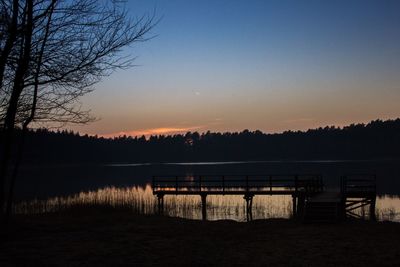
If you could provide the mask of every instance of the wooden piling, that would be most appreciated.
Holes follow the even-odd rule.
[[[158,211],[159,215],[163,215],[164,211],[164,196],[163,194],[159,194],[158,196],[157,194],[158,204]]]
[[[376,202],[376,198],[372,198],[371,201],[369,209],[370,207],[370,216],[369,216],[371,221],[376,221],[376,215],[375,210]]]
[[[207,194],[201,194],[200,197],[201,195],[202,209],[202,220],[205,220],[203,221],[207,220],[206,202]]]
[[[296,215],[297,217],[302,219],[304,217],[305,205],[305,195],[299,195],[298,198],[297,202]]]
[[[297,216],[297,199],[295,195],[292,195],[292,214],[293,218],[296,218]]]
[[[253,199],[254,195],[250,194],[246,194],[244,197],[244,198],[246,202],[246,219],[247,221],[251,221],[253,220],[252,213],[252,207]]]

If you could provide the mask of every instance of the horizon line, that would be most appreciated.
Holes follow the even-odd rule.
[[[245,129],[236,131],[214,131],[210,130],[198,131],[197,130],[202,128],[201,126],[183,127],[165,127],[153,128],[141,130],[125,131],[121,131],[116,133],[104,134],[81,133],[78,131],[76,132],[78,135],[83,136],[87,135],[93,137],[108,139],[114,139],[123,137],[140,138],[144,137],[147,139],[153,136],[167,136],[184,135],[188,133],[197,133],[201,135],[208,133],[242,133],[246,131],[254,133],[255,132],[260,132],[267,135],[280,134],[291,132],[302,132],[304,133],[309,131],[323,129],[328,128],[343,129],[350,126],[355,125],[362,125],[366,126],[372,123],[377,122],[394,122],[400,120],[400,116],[395,118],[383,119],[374,119],[367,122],[357,122],[349,123],[345,125],[326,125],[307,129],[303,130],[295,130],[289,129],[281,131],[273,132],[268,132],[257,129],[253,130],[249,129]],[[141,133],[139,134],[132,134],[134,133]]]

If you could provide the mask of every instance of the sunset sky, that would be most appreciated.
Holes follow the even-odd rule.
[[[119,71],[95,86],[96,90],[82,99],[83,103],[99,120],[88,125],[70,127],[82,133],[112,136],[123,134],[133,135],[168,134],[190,131],[239,131],[246,129],[272,132],[313,128],[328,125],[344,125],[355,122],[365,122],[379,118],[383,119],[400,117],[400,1],[369,0],[317,1],[296,0],[290,1],[235,1],[231,0],[197,1],[149,0],[133,1],[129,0],[127,6],[132,17],[155,11],[161,20],[152,33],[156,38],[128,49],[124,52],[138,57],[135,62],[138,66],[125,71]]]

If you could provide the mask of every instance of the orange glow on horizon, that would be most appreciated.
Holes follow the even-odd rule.
[[[110,138],[122,136],[126,135],[127,136],[133,136],[131,137],[140,136],[144,136],[148,137],[152,135],[160,135],[167,134],[172,135],[174,134],[185,133],[189,131],[194,131],[203,128],[202,126],[195,126],[191,127],[164,127],[147,129],[137,130],[127,131],[115,132],[117,133],[102,134],[98,135],[98,136],[106,138]]]

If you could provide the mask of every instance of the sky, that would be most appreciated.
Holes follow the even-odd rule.
[[[104,136],[132,135],[171,134],[186,132],[259,130],[266,132],[281,132],[287,130],[302,130],[329,125],[343,126],[347,124],[400,117],[400,1],[339,0],[323,1],[317,0],[269,1],[181,0],[129,0],[127,4],[128,14],[134,17],[155,13],[160,20],[150,34],[154,38],[126,49],[124,53],[136,56],[135,67],[114,73],[95,86],[95,90],[81,100],[98,120],[88,125],[69,127],[79,132]]]

